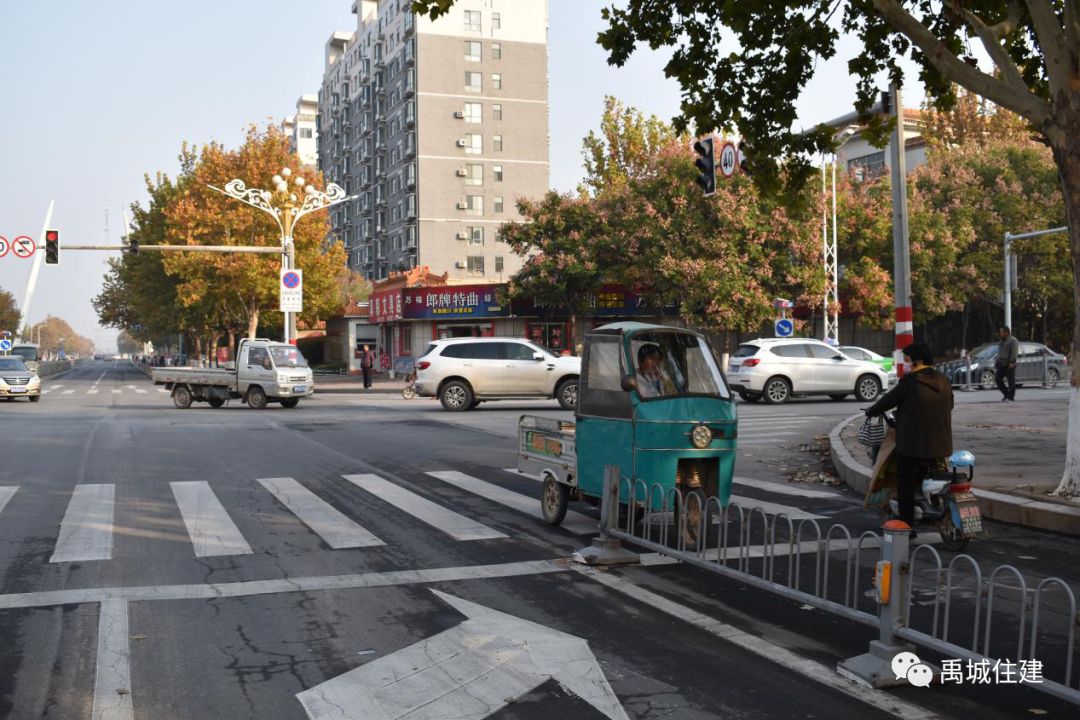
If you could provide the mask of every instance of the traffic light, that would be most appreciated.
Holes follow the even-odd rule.
[[[59,234],[58,230],[46,230],[45,237],[45,260],[46,264],[59,264]]]
[[[745,141],[741,141],[738,147],[738,159],[739,169],[741,173],[748,176],[752,175],[750,164],[748,158],[752,151],[749,143]]]
[[[716,185],[716,174],[714,148],[714,140],[713,136],[709,136],[696,141],[692,147],[699,157],[695,161],[695,165],[701,173],[696,179],[697,184],[703,189],[706,196],[710,196],[715,193]]]

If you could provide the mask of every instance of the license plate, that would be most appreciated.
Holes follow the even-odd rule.
[[[741,366],[739,365],[731,365],[728,370],[729,374],[735,374],[739,372]]]
[[[13,387],[9,388],[9,393],[23,393],[27,392],[27,388],[19,387]]]
[[[297,393],[302,393],[306,391],[306,386],[304,385],[296,385],[292,387],[292,392]]]

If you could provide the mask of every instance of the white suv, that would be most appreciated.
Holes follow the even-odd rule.
[[[540,346],[519,338],[470,338],[434,340],[417,362],[416,393],[422,396],[438,398],[447,411],[461,411],[471,409],[483,401],[498,399],[555,398],[564,409],[576,409],[581,362],[579,357],[557,356]]]
[[[746,401],[755,402],[763,397],[767,403],[776,404],[785,402],[793,396],[810,395],[827,395],[834,400],[842,400],[851,393],[861,402],[872,402],[890,383],[890,376],[876,364],[851,358],[824,342],[803,338],[773,339],[758,339],[742,343],[731,357],[728,372],[729,385]]]

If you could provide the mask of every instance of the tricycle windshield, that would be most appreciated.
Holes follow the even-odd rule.
[[[630,339],[630,347],[639,398],[645,400],[696,395],[718,396],[727,399],[730,395],[709,344],[704,338],[692,334],[680,332],[651,331],[635,333]]]
[[[308,367],[308,362],[301,352],[295,347],[278,345],[269,348],[275,366],[280,368],[297,367]]]

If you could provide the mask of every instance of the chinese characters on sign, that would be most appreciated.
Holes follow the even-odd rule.
[[[1025,660],[1013,661],[1009,659],[992,661],[986,658],[977,660],[946,659],[942,661],[941,672],[941,684],[948,684],[1031,684],[1043,683],[1042,662],[1038,660]]]

